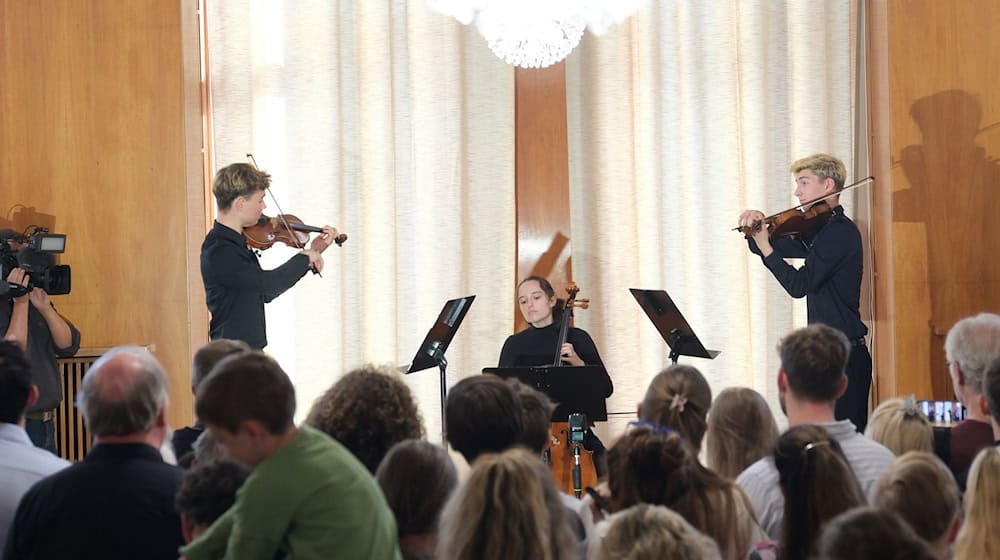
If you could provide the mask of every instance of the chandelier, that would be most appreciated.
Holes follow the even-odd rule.
[[[509,64],[526,68],[542,68],[563,60],[579,43],[586,27],[596,34],[601,34],[611,25],[627,18],[638,9],[643,0],[427,0],[431,8],[455,18],[465,25],[475,22],[480,33],[495,54]]]

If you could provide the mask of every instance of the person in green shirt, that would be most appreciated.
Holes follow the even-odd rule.
[[[275,360],[260,352],[245,352],[221,360],[197,390],[196,415],[218,441],[227,456],[253,468],[231,508],[196,539],[179,550],[187,560],[224,559],[347,559],[398,560],[400,556],[394,517],[372,475],[347,449],[325,434],[307,426],[294,426],[295,396],[293,384]]]

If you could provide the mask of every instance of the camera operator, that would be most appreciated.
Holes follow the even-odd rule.
[[[48,293],[40,287],[34,287],[25,293],[18,295],[19,290],[9,292],[0,298],[0,332],[5,338],[15,340],[24,348],[32,368],[32,382],[38,387],[39,397],[36,403],[27,410],[25,428],[32,442],[38,447],[57,453],[54,437],[54,413],[62,398],[62,381],[56,358],[73,356],[80,347],[80,333],[75,326],[58,313],[50,300]],[[23,236],[12,230],[0,230],[0,242],[15,252],[25,247]],[[22,268],[14,267],[4,280],[12,286],[28,287],[30,278]]]

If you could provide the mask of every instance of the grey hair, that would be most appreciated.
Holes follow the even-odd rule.
[[[980,313],[974,316],[967,317],[957,322],[948,332],[944,346],[947,362],[956,362],[965,378],[965,384],[976,394],[981,394],[985,369],[993,359],[1000,357],[1000,315],[989,313]]]
[[[220,445],[214,436],[210,429],[206,428],[198,438],[194,442],[192,446],[195,460],[200,464],[227,459]]]
[[[168,384],[165,370],[156,358],[146,349],[136,346],[120,346],[111,349],[94,362],[84,377],[81,389],[76,403],[82,414],[89,431],[95,436],[120,436],[145,432],[152,428],[156,419],[168,402]],[[137,364],[135,375],[116,375],[107,379],[109,364],[117,356],[130,356]]]

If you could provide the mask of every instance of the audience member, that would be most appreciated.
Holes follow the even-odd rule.
[[[233,506],[196,539],[181,550],[189,560],[225,558],[267,558],[288,556],[388,559],[399,558],[394,518],[374,478],[354,456],[340,444],[310,426],[295,427],[293,422],[296,400],[291,381],[275,360],[258,351],[229,356],[218,363],[199,387],[196,402],[196,414],[230,458],[248,465],[253,470],[241,489]]]
[[[600,551],[590,556],[588,560],[657,560],[665,558],[674,558],[688,560],[722,560],[718,547],[714,541],[690,525],[682,516],[663,506],[644,504],[638,504],[610,516],[608,529],[602,541]]]
[[[777,376],[780,403],[792,427],[804,424],[820,425],[840,445],[866,496],[871,500],[877,490],[877,482],[894,460],[893,454],[883,446],[868,439],[857,432],[854,425],[848,420],[834,421],[834,408],[836,400],[844,391],[848,382],[844,371],[850,351],[850,344],[841,332],[821,324],[814,324],[790,333],[778,345],[781,364]],[[774,539],[779,541],[783,514],[784,502],[773,457],[765,457],[747,468],[736,480],[749,496],[762,527]]]
[[[90,558],[119,558],[176,559],[178,546],[183,542],[179,517],[174,508],[174,498],[183,474],[181,469],[164,463],[158,450],[166,437],[167,379],[164,369],[154,357],[144,349],[126,346],[112,349],[95,362],[84,377],[77,403],[95,445],[84,460],[52,475],[33,486],[22,499],[10,532],[5,558],[78,558],[83,550]]]
[[[409,439],[419,439],[425,436],[422,418],[409,388],[398,373],[392,369],[366,365],[345,375],[315,401],[305,423],[326,433],[346,447],[373,473],[389,449],[397,443]]]
[[[779,431],[772,413],[767,403],[761,395],[752,389],[743,387],[735,387],[722,390],[713,402],[708,416],[705,440],[707,466],[724,478],[733,480],[744,470],[752,464],[770,453],[779,435]]]
[[[47,451],[34,446],[25,430],[25,411],[38,399],[38,388],[31,383],[32,375],[30,366],[20,346],[11,341],[0,341],[0,480],[4,480],[0,487],[0,547],[6,542],[8,528],[11,524],[18,504],[27,490],[39,480],[68,466],[68,462]]]
[[[191,387],[192,395],[196,395],[198,386],[220,360],[232,354],[251,351],[250,347],[244,342],[239,340],[219,339],[208,343],[197,350],[192,360],[191,373]],[[194,441],[204,432],[204,428],[200,422],[196,420],[192,426],[182,428],[173,432],[171,440],[173,451],[181,466],[190,467],[192,457],[186,456],[191,452]]]
[[[1000,443],[1000,356],[992,361],[986,369],[982,385],[982,390],[989,409],[991,416],[990,420],[993,434],[994,444]]]
[[[971,467],[964,499],[964,507],[965,519],[955,542],[954,560],[974,560],[1000,558],[1000,533],[996,530],[1000,525],[1000,448],[994,446],[983,449],[975,458]]]
[[[703,375],[694,367],[686,365],[672,365],[659,373],[650,383],[642,401],[638,406],[637,415],[640,420],[677,430],[685,443],[690,444],[696,456],[700,451],[707,424],[707,417],[712,398],[711,390]]]
[[[959,483],[960,488],[964,488],[965,474],[977,452],[992,443],[994,439],[990,424],[990,412],[982,394],[984,368],[994,359],[1000,356],[1000,316],[992,313],[982,313],[959,320],[948,332],[944,347],[955,394],[966,409],[967,417],[952,428],[935,428],[935,451],[949,467]]]
[[[439,446],[422,440],[411,439],[394,445],[379,465],[375,476],[395,517],[400,547],[404,560],[433,559],[437,545],[438,525],[441,512],[458,482],[456,470],[447,452]]]
[[[779,475],[779,482],[784,499],[784,516],[778,552],[778,560],[805,559],[815,554],[815,547],[824,526],[830,520],[849,509],[865,504],[865,499],[854,475],[838,443],[822,427],[814,425],[800,425],[789,429],[779,437],[773,452],[774,463]]]
[[[448,443],[471,465],[479,455],[488,452],[497,453],[521,442],[523,435],[522,408],[519,397],[513,387],[498,376],[486,374],[470,376],[456,383],[448,393],[446,400],[445,426]]]
[[[546,466],[528,450],[516,448],[497,454],[485,453],[475,460],[468,478],[461,484],[446,504],[440,523],[438,557],[446,560],[569,559],[578,558],[578,550],[569,525],[569,513],[559,499],[558,492]]]
[[[830,522],[822,535],[819,546],[818,560],[935,560],[928,547],[898,515],[892,512],[872,507],[859,507],[844,513]]]
[[[874,411],[865,430],[865,436],[870,439],[883,445],[898,456],[910,451],[918,451],[933,452],[933,429],[928,419],[922,414],[913,398],[894,398],[883,402]]]
[[[185,542],[190,542],[199,536],[226,511],[233,505],[238,490],[243,484],[250,472],[248,468],[240,463],[229,460],[220,460],[215,462],[199,463],[185,473],[175,500],[176,508],[180,516]]]
[[[899,514],[921,538],[929,544],[932,552],[940,560],[946,560],[961,525],[961,499],[955,479],[945,464],[930,452],[910,451],[897,458],[890,469],[881,479],[875,505]]]
[[[617,511],[642,503],[666,506],[678,513],[696,528],[715,540],[724,559],[743,559],[760,534],[748,499],[741,489],[732,482],[699,465],[690,448],[675,431],[639,425],[633,428],[616,441],[609,451],[609,473],[608,484],[611,494],[611,508]],[[600,537],[608,528],[605,520],[595,528],[595,536],[589,546],[591,551],[601,548]]]

